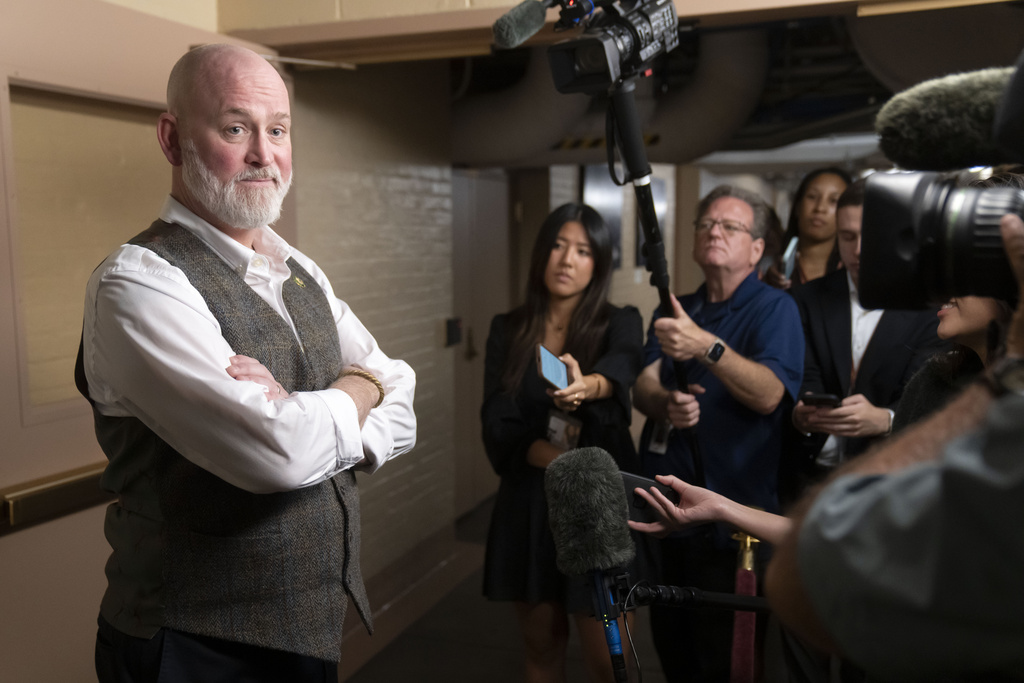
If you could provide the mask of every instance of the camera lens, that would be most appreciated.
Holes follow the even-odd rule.
[[[939,292],[948,292],[950,296],[971,294],[1008,300],[1016,297],[1016,282],[1004,251],[1000,228],[1000,219],[1009,212],[1024,216],[1024,191],[1008,188],[959,188],[950,191],[937,229],[948,235],[945,263],[939,268],[937,286]]]
[[[575,72],[577,76],[583,76],[597,74],[603,74],[608,72],[608,62],[603,43],[595,41],[581,43],[575,53]]]
[[[898,174],[876,174],[868,178],[865,190],[859,292],[862,304],[867,308],[920,309],[946,301],[954,296],[973,295],[1012,300],[1017,297],[1016,282],[1004,252],[999,227],[1000,218],[1009,212],[1024,216],[1024,191],[1008,188],[959,188],[954,179],[944,179],[934,173],[902,173]]]

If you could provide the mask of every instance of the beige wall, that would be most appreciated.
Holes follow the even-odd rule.
[[[158,111],[26,88],[11,88],[11,122],[17,203],[14,216],[18,238],[16,264],[21,295],[19,309],[24,342],[28,411],[69,400],[81,401],[73,380],[74,365],[81,332],[82,295],[91,272],[112,249],[149,225],[168,188],[169,168],[153,136]],[[117,201],[111,201],[111,188],[116,188]]]
[[[220,31],[227,32],[243,29],[258,29],[331,22],[429,14],[458,10],[510,7],[517,3],[511,0],[304,0],[292,3],[284,3],[279,0],[218,0]]]
[[[153,16],[184,24],[207,31],[214,32],[218,31],[218,0],[104,0],[112,4],[149,14]]]
[[[95,683],[96,677],[92,664],[99,602],[106,587],[103,568],[109,553],[102,531],[104,509],[93,508],[0,539],[0,602],[3,606],[4,619],[0,623],[0,681],[15,683]]]

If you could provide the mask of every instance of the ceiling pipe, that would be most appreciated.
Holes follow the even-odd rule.
[[[925,80],[959,72],[1013,65],[1024,44],[1024,7],[1016,3],[1003,3],[877,16],[851,17],[846,20],[852,42],[865,66],[881,83],[896,93]]]
[[[549,66],[545,46],[531,48],[530,60],[524,77],[513,86],[501,91],[459,99],[452,106],[452,146],[453,160],[457,164],[479,167],[540,165],[533,160],[566,135],[575,121],[585,113],[589,100],[584,97],[566,97],[556,91]]]
[[[518,84],[500,93],[475,96],[456,102],[453,108],[453,145],[455,162],[468,165],[513,167],[605,163],[606,155],[604,144],[586,146],[577,143],[604,137],[604,112],[588,111],[592,99],[581,95],[561,95],[555,90],[544,48],[533,48],[528,72]],[[767,31],[757,29],[701,32],[699,50],[699,61],[687,87],[659,98],[652,97],[647,80],[641,79],[637,92],[637,107],[644,124],[644,135],[655,142],[648,147],[648,157],[652,163],[684,164],[720,148],[739,130],[755,109],[763,91],[769,65]]]
[[[738,31],[703,32],[700,37],[699,63],[688,86],[677,94],[660,100],[645,131],[649,135],[658,135],[659,143],[650,147],[648,155],[652,162],[683,164],[721,148],[744,124],[756,108],[764,89],[770,61],[767,30],[749,29]]]

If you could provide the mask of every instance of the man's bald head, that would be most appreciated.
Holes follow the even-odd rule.
[[[244,47],[228,44],[209,44],[194,48],[182,56],[171,70],[167,86],[167,98],[168,112],[180,119],[189,115],[200,94],[216,89],[232,78],[237,78],[240,73],[261,73],[266,76],[280,80],[280,75],[263,57]]]

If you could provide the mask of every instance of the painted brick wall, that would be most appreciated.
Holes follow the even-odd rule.
[[[418,420],[418,444],[412,452],[389,463],[372,476],[360,476],[364,575],[373,576],[426,538],[452,525],[454,514],[453,403],[453,351],[443,348],[443,320],[452,315],[452,236],[451,178],[448,157],[447,67],[446,63],[364,67],[356,72],[309,72],[296,74],[294,114],[296,210],[300,249],[315,258],[330,278],[338,296],[348,302],[387,354],[406,360],[417,373],[416,411]]]

